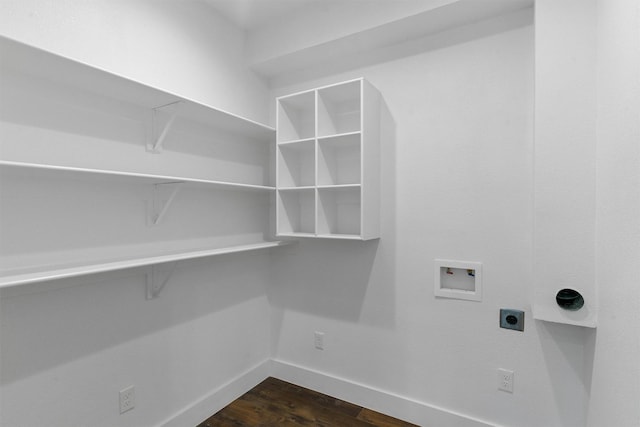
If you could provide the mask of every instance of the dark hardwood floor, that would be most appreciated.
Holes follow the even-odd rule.
[[[196,427],[274,427],[286,426],[343,427],[417,427],[417,426],[329,396],[273,378],[268,378],[248,392]]]

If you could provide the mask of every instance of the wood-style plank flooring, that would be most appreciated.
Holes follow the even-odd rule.
[[[273,378],[267,379],[196,427],[285,427],[292,426],[337,427],[417,427],[417,426],[329,396]]]

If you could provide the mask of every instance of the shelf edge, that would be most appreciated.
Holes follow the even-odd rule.
[[[216,186],[222,186],[252,190],[261,190],[270,191],[275,190],[275,187],[251,184],[247,184],[230,182],[172,176],[149,174],[98,169],[73,167],[20,162],[0,160],[0,167],[4,166],[29,169],[68,172],[83,174],[89,174],[129,178],[146,179],[171,182],[179,182]]]
[[[53,56],[65,61],[69,61],[77,66],[86,67],[113,77],[127,81],[144,87],[149,90],[160,92],[167,96],[177,98],[177,100],[184,101],[198,106],[230,117],[244,122],[271,135],[275,134],[276,129],[270,126],[252,119],[247,118],[184,96],[175,93],[165,89],[153,86],[143,82],[109,70],[105,68],[93,65],[87,62],[64,55],[36,46],[2,35],[0,38],[0,43],[11,43],[21,45],[21,46],[44,54]]]
[[[28,284],[107,272],[165,263],[176,261],[193,259],[241,252],[245,252],[288,245],[294,243],[289,241],[272,241],[259,243],[218,248],[187,252],[182,252],[174,254],[130,259],[129,260],[96,264],[90,264],[76,267],[57,269],[53,269],[35,273],[28,273],[6,276],[0,278],[0,288],[16,286]]]
[[[317,139],[320,141],[328,139],[331,139],[349,136],[358,135],[362,134],[362,130],[358,130],[360,131],[343,132],[345,133],[334,134],[322,136],[317,136]]]

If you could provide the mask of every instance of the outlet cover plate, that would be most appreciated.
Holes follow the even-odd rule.
[[[524,331],[524,326],[525,316],[524,311],[512,309],[500,309],[500,320],[499,318],[501,328],[510,329],[520,331]]]
[[[499,368],[497,372],[498,374],[498,389],[506,392],[513,393],[514,391],[513,382],[514,384],[514,371],[505,369]]]
[[[120,414],[122,414],[135,408],[135,389],[133,385],[132,385],[124,389],[119,392]]]

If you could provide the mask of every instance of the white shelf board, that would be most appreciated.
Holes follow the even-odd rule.
[[[329,189],[327,190],[338,189],[351,189],[349,188],[357,189],[361,188],[361,184],[337,184],[335,185],[319,185],[316,187],[320,190],[322,190]]]
[[[294,237],[298,238],[303,237],[316,237],[316,234],[312,233],[294,232],[290,232],[292,233],[279,233],[278,232],[277,237]]]
[[[361,241],[363,240],[362,236],[358,235],[346,234],[318,234],[317,237],[320,238],[342,239],[345,240],[357,240]]]
[[[178,95],[76,60],[66,57],[7,38],[0,36],[1,71],[10,70],[74,88],[149,109],[160,107],[179,101],[183,102],[179,115],[229,133],[238,134],[257,140],[272,141],[275,137],[275,129],[263,124],[228,112],[189,98]]]
[[[316,188],[313,186],[299,186],[297,187],[281,187],[277,190],[282,191],[295,191],[312,190]]]
[[[307,238],[322,238],[331,239],[352,240],[361,241],[365,240],[359,235],[339,234],[325,234],[303,233],[278,233],[276,237],[284,237]]]
[[[581,313],[581,311],[577,311],[575,312],[563,310],[556,306],[550,306],[546,307],[539,305],[534,305],[532,308],[533,314],[533,318],[537,320],[555,323],[565,324],[590,328],[597,328],[597,320],[595,316]]]
[[[10,170],[16,173],[40,173],[44,174],[51,173],[58,174],[83,175],[84,177],[91,176],[95,178],[110,179],[123,179],[129,181],[152,184],[171,183],[183,183],[191,187],[224,187],[232,189],[259,191],[273,191],[276,187],[229,182],[199,179],[176,176],[161,175],[105,170],[60,166],[18,162],[0,160],[0,171]]]
[[[153,256],[132,258],[101,263],[85,264],[74,266],[66,266],[58,268],[54,266],[44,269],[40,269],[33,271],[23,271],[17,274],[7,273],[0,274],[0,288],[74,277],[151,265],[198,258],[270,248],[291,244],[293,242],[274,241],[234,246],[178,252]]]
[[[346,85],[357,82],[361,82],[364,78],[362,77],[358,77],[356,78],[326,85],[316,88],[317,91],[323,91],[323,90]]]
[[[337,138],[349,136],[354,135],[359,135],[363,132],[359,131],[354,131],[350,132],[347,132],[322,136],[318,136],[317,140],[323,140]]]
[[[302,143],[309,142],[313,142],[315,139],[315,137],[309,137],[311,138],[306,138],[293,140],[281,141],[277,143],[277,145],[282,146],[292,145]]]

